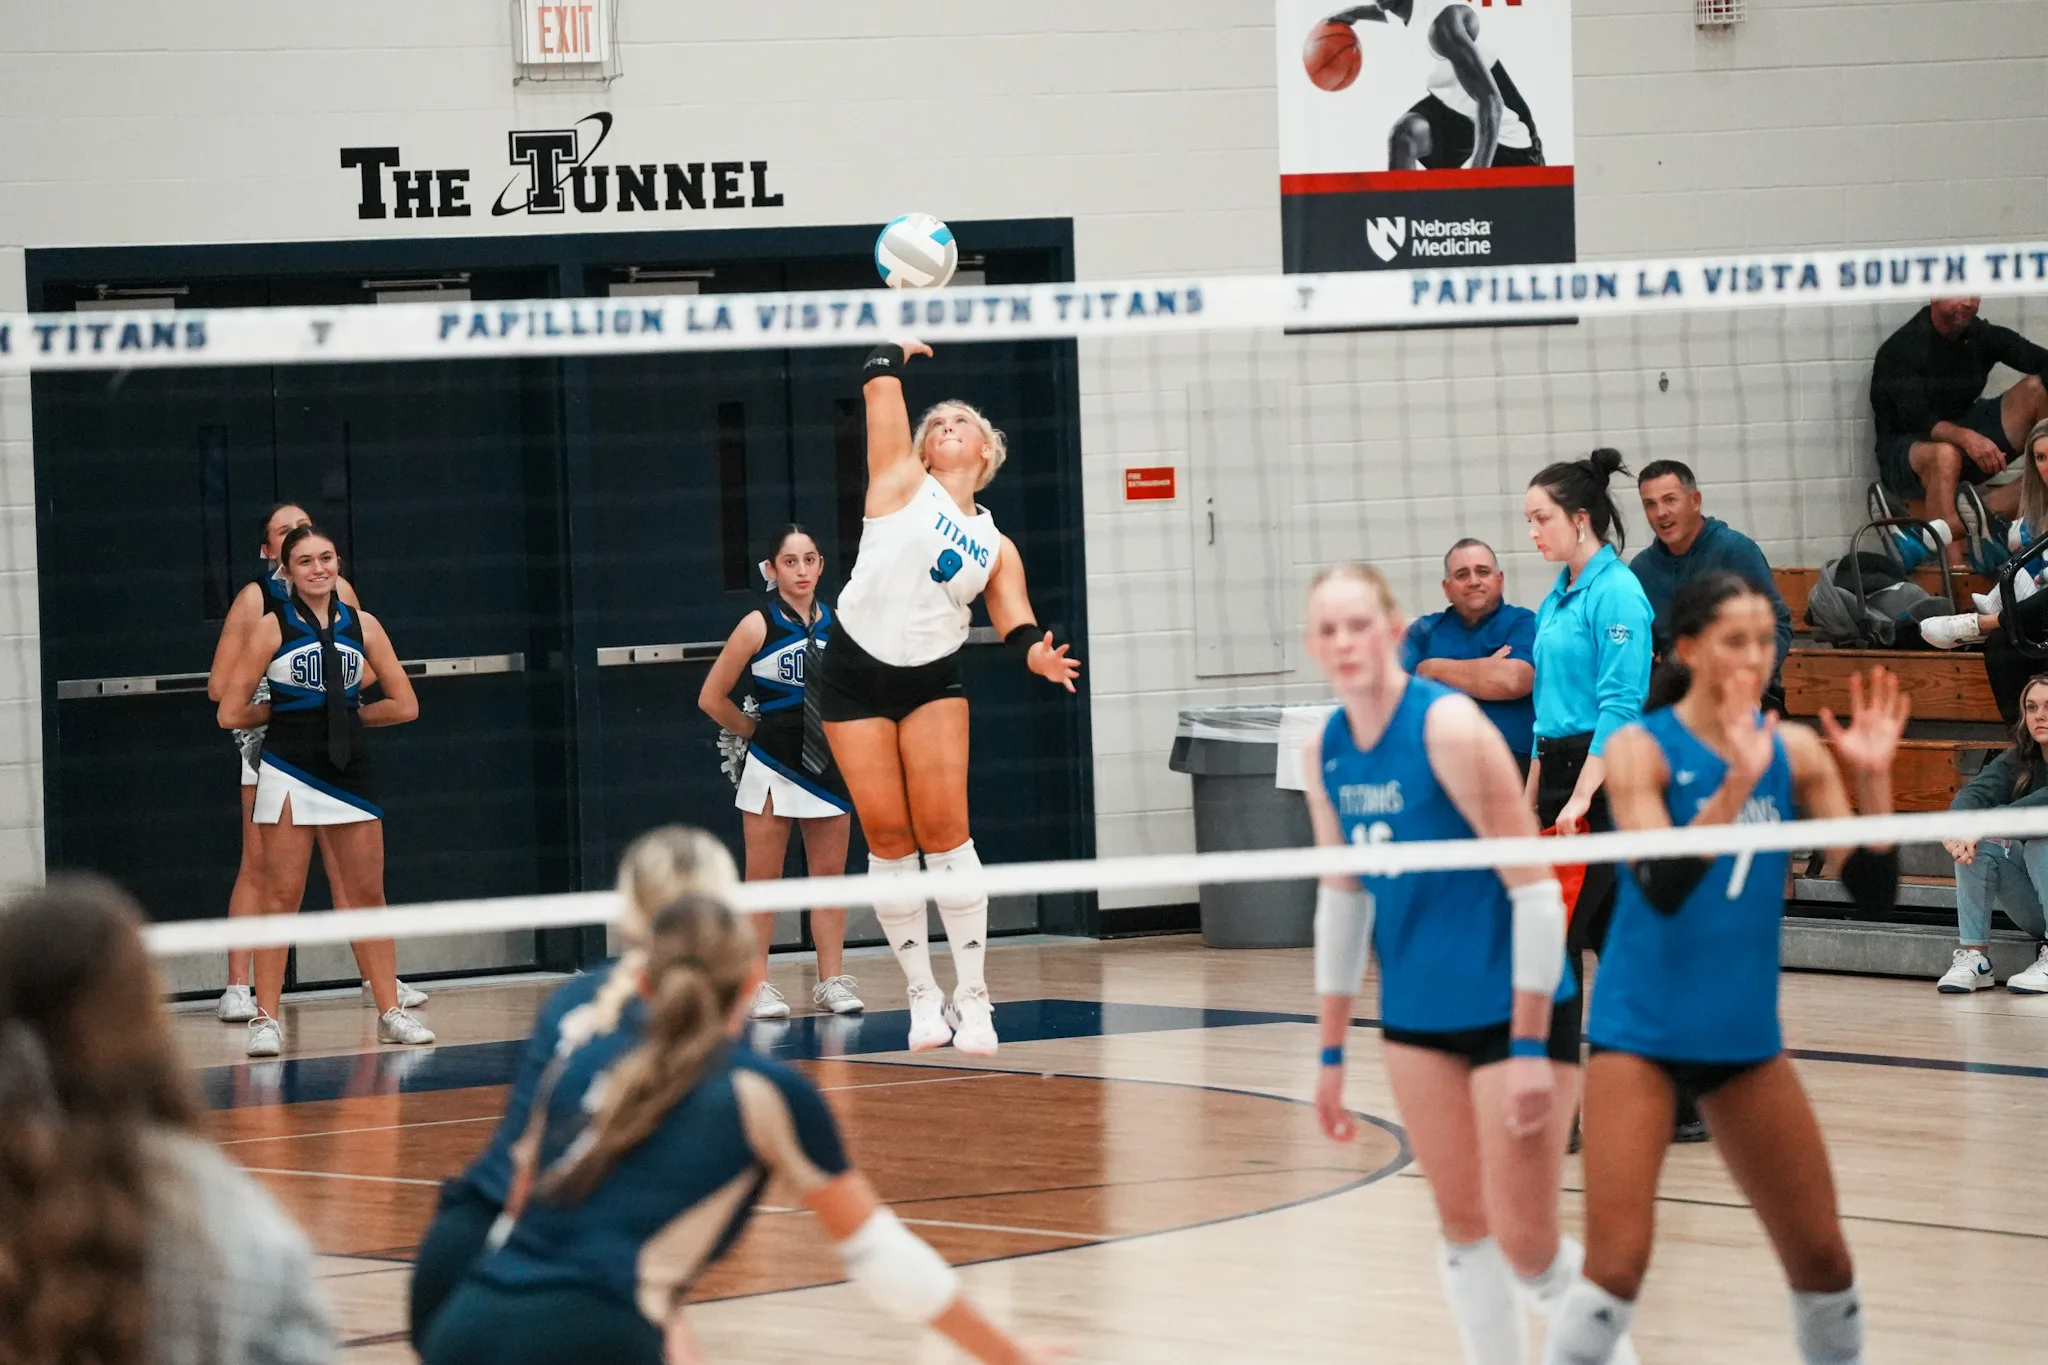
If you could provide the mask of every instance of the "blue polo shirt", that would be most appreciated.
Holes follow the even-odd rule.
[[[1423,659],[1470,660],[1488,659],[1503,646],[1509,647],[1508,658],[1534,664],[1535,612],[1502,602],[1476,624],[1470,625],[1452,608],[1415,620],[1404,637],[1401,656],[1403,670],[1412,673]],[[1529,695],[1515,700],[1479,700],[1478,705],[1502,733],[1513,753],[1523,758],[1531,754],[1534,705]]]
[[[1608,735],[1641,715],[1651,674],[1653,610],[1639,580],[1621,561],[1611,546],[1603,546],[1572,584],[1569,569],[1563,569],[1538,611],[1535,641],[1534,734],[1542,740],[1592,732],[1590,755],[1601,755]]]

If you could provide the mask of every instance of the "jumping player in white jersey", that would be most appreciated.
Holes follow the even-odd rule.
[[[263,521],[259,576],[240,590],[226,615],[208,676],[208,697],[217,704],[220,700],[222,684],[257,624],[289,599],[290,592],[278,560],[283,538],[296,527],[313,525],[309,514],[297,503],[279,503],[271,508]],[[261,726],[232,732],[240,760],[242,824],[241,860],[227,910],[230,917],[263,913],[261,827],[252,820],[258,779],[257,765],[266,731]],[[227,1023],[247,1023],[257,1017],[250,950],[230,950],[228,983],[216,1008],[217,1017]],[[398,985],[401,1006],[410,1009],[427,1003],[428,996],[401,980]],[[343,577],[335,590],[350,608],[361,607],[352,585]],[[253,702],[261,706],[270,700],[267,679],[257,683]],[[367,980],[362,995],[367,1006],[374,999]]]
[[[1479,18],[1467,0],[1381,0],[1333,14],[1328,22],[1352,25],[1362,21],[1383,23],[1414,41],[1429,65],[1426,96],[1397,119],[1389,136],[1389,170],[1538,166],[1545,164],[1533,114],[1482,30]]]
[[[849,789],[869,848],[870,876],[902,875],[916,870],[921,849],[926,869],[972,872],[981,867],[968,826],[969,713],[958,652],[968,637],[971,603],[985,593],[991,623],[1028,669],[1072,692],[1081,664],[1035,620],[1018,551],[975,499],[1007,458],[1004,438],[980,412],[961,402],[940,402],[911,429],[900,376],[911,355],[931,356],[930,348],[915,340],[876,347],[863,366],[869,468],[862,537],[851,577],[839,598],[837,627],[812,683],[830,746]],[[908,981],[911,1050],[928,1050],[948,1043],[975,1055],[993,1054],[998,1043],[984,969],[988,899],[977,893],[944,895],[938,902],[958,976],[950,1012],[931,972],[923,899],[880,904],[876,913]]]
[[[1369,948],[1378,956],[1386,1070],[1415,1156],[1429,1183],[1440,1221],[1439,1264],[1444,1288],[1470,1365],[1523,1365],[1527,1346],[1525,1303],[1553,1318],[1579,1273],[1584,1251],[1559,1229],[1559,1185],[1578,1087],[1577,982],[1564,969],[1566,917],[1559,883],[1549,867],[1524,867],[1323,878],[1314,923],[1322,1053],[1315,1105],[1326,1136],[1349,1142],[1357,1124],[1343,1100],[1343,1051]],[[1500,732],[1470,698],[1439,683],[1406,674],[1398,663],[1405,626],[1383,576],[1367,566],[1347,563],[1323,572],[1310,593],[1307,645],[1343,704],[1303,755],[1311,822],[1318,846],[1537,835],[1534,815],[1521,798],[1521,776]]]

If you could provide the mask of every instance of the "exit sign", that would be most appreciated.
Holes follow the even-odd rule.
[[[608,63],[612,54],[612,23],[615,0],[515,0],[519,27],[518,60],[524,76],[568,75],[562,68],[598,68]]]
[[[1124,489],[1126,501],[1173,500],[1176,495],[1175,467],[1161,467],[1125,467],[1124,472]]]

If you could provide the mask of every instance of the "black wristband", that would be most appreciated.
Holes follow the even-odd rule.
[[[896,343],[883,343],[870,351],[862,367],[862,383],[880,377],[900,377],[901,370],[906,366],[908,357],[904,348]]]
[[[1868,914],[1891,911],[1895,908],[1899,878],[1899,858],[1896,847],[1879,852],[1858,847],[1845,861],[1841,871],[1841,880],[1859,911]]]
[[[1633,872],[1639,888],[1654,909],[1667,916],[1675,915],[1711,869],[1712,861],[1701,857],[1675,857],[1658,859],[1643,859],[1633,863]]]
[[[1043,639],[1045,631],[1039,624],[1027,622],[1014,628],[1003,637],[1003,644],[1013,652],[1020,662],[1028,663],[1028,656],[1031,648]]]

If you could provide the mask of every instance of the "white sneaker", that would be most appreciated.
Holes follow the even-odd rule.
[[[790,1009],[783,994],[772,984],[764,980],[759,986],[750,1011],[750,1018],[757,1020],[772,1020],[788,1018]]]
[[[2010,977],[2006,984],[2008,991],[2025,994],[2048,994],[2048,944],[2043,944],[2034,963],[2024,970]]]
[[[992,1056],[998,1051],[998,1039],[993,1022],[993,1008],[985,985],[956,990],[952,1007],[954,1018],[953,1046],[969,1055]]]
[[[814,1005],[835,1015],[844,1015],[862,1012],[865,1007],[854,991],[855,980],[851,976],[843,974],[821,980],[814,986],[812,997]]]
[[[217,1017],[224,1023],[247,1023],[257,1018],[259,1011],[254,997],[253,986],[230,984],[222,994],[216,1008]]]
[[[401,980],[396,981],[399,1008],[408,1010],[417,1008],[427,1003],[429,998],[425,992]],[[367,1008],[375,1008],[375,997],[369,981],[363,981],[361,989],[362,1005]]]
[[[283,1037],[282,1024],[275,1019],[259,1013],[256,1017],[248,1021],[249,1035],[245,1054],[254,1058],[277,1057],[281,1052]]]
[[[1959,947],[1953,951],[1951,968],[1938,980],[1938,990],[1943,993],[1966,993],[1994,986],[1993,969],[1984,953],[1977,949]]]
[[[1930,618],[1919,622],[1920,634],[1925,643],[1937,649],[1950,650],[1966,644],[1980,643],[1983,639],[1978,615],[1974,612]]]
[[[1992,592],[1972,595],[1972,599],[1981,615],[1998,616],[2002,613],[2003,603],[2000,594]],[[2022,572],[2015,575],[2013,585],[2015,603],[2025,601],[2039,591],[2038,586],[2030,574]]]
[[[388,1044],[424,1045],[435,1042],[435,1034],[401,1008],[395,1007],[386,1011],[379,1017],[377,1029],[378,1042]]]
[[[946,1005],[944,996],[934,984],[913,988],[909,994],[910,1024],[907,1044],[913,1052],[930,1050],[943,1046],[953,1038],[953,1032],[945,1017]]]

